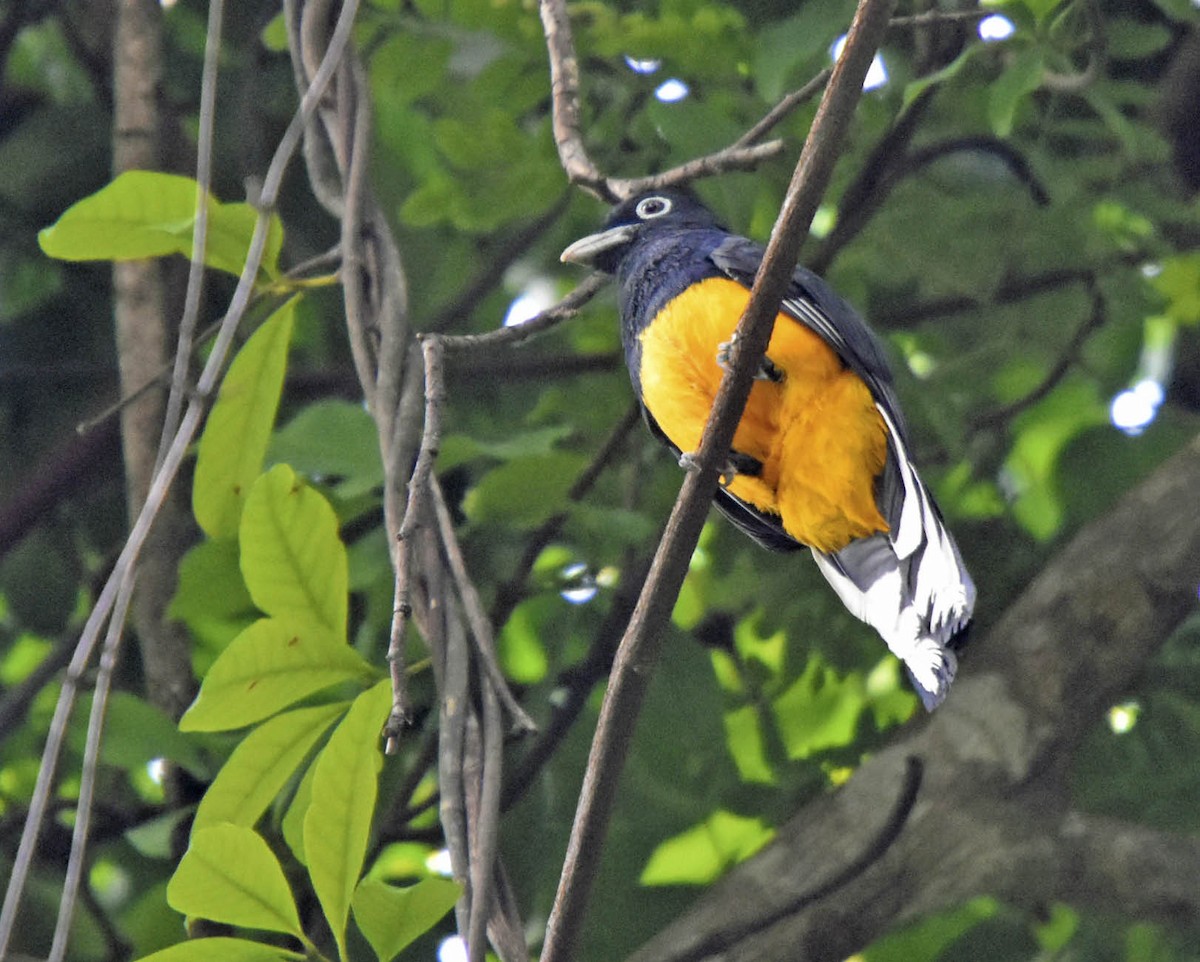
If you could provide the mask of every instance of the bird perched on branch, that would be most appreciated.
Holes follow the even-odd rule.
[[[957,669],[953,646],[971,619],[976,590],[937,506],[911,461],[904,422],[883,350],[864,320],[820,278],[799,266],[794,272],[736,433],[715,499],[721,512],[766,548],[786,552],[809,546],[820,570],[853,615],[875,628],[905,667],[926,708],[932,711],[945,697]],[[650,429],[688,465],[700,439],[730,355],[731,343],[764,253],[762,247],[721,227],[712,213],[685,191],[660,190],[637,195],[614,208],[601,232],[582,238],[563,251],[562,261],[590,265],[618,276],[622,342],[632,381]]]

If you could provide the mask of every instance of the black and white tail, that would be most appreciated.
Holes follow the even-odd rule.
[[[812,553],[822,573],[851,613],[874,628],[904,665],[927,710],[937,707],[946,697],[958,665],[949,644],[970,622],[977,592],[951,535],[944,525],[939,509],[911,463],[900,431],[884,405],[876,405],[888,429],[894,504],[889,532],[857,540],[835,554]]]

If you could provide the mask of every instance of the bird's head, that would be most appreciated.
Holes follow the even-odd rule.
[[[623,257],[640,238],[659,231],[720,226],[713,214],[691,194],[682,190],[665,188],[637,194],[614,207],[606,220],[603,231],[580,238],[560,254],[561,261],[586,265],[610,273],[615,273]]]

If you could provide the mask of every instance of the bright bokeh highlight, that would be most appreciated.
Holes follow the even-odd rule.
[[[889,76],[884,60],[880,54],[876,53],[867,72],[863,85],[863,90],[872,90],[882,87],[888,82]],[[830,51],[831,57],[835,62],[840,58],[846,42],[846,35],[842,35],[833,44]]]
[[[632,72],[642,75],[649,75],[655,73],[661,68],[662,60],[652,58],[642,59],[635,58],[627,54],[624,58],[625,63]]]
[[[980,21],[978,25],[978,35],[984,42],[994,42],[1008,39],[1015,31],[1015,27],[1011,20],[1001,14],[993,14]]]
[[[690,94],[690,89],[687,84],[676,78],[670,78],[656,89],[655,96],[659,101],[666,103],[674,103],[684,99]]]
[[[1117,394],[1113,399],[1110,406],[1110,417],[1112,425],[1127,435],[1135,436],[1143,432],[1155,418],[1164,399],[1164,390],[1160,383],[1151,379],[1144,379],[1133,386]]]
[[[438,951],[438,962],[468,962],[468,954],[465,942],[460,936],[455,935],[447,938],[440,943]]]

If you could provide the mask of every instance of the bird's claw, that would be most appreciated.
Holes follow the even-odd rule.
[[[783,371],[772,362],[765,354],[760,361],[759,365],[754,374],[754,380],[766,381],[777,383],[781,382],[784,376]],[[719,344],[716,357],[716,362],[721,369],[727,372],[731,369],[733,349],[737,339],[736,331],[730,340]]]

